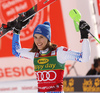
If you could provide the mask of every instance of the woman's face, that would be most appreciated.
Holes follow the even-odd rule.
[[[47,44],[48,40],[47,38],[40,34],[35,34],[34,37],[34,41],[36,45],[39,50],[43,50]]]

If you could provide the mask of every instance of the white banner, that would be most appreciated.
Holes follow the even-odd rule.
[[[35,78],[34,66],[32,60],[28,59],[13,57],[3,57],[5,58],[0,58],[0,81],[7,81],[18,80],[33,79]]]
[[[0,82],[0,93],[37,93],[37,81],[35,80],[25,80],[21,81],[10,81],[4,82]]]

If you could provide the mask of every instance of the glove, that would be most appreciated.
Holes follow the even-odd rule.
[[[20,34],[20,30],[28,24],[30,20],[27,20],[24,22],[21,21],[19,17],[18,19],[17,17],[15,27],[13,31],[13,33],[15,33]]]
[[[33,14],[31,11],[27,11],[29,12],[24,12],[20,14],[19,15],[18,19],[16,19],[16,23],[14,31],[14,33],[20,34],[20,30],[28,24],[29,22],[35,15],[34,15],[31,17],[29,16]],[[29,19],[24,22],[21,21],[26,18],[27,18],[30,17]]]
[[[81,20],[79,24],[80,33],[81,35],[81,39],[87,38],[86,39],[88,38],[88,33],[90,33],[86,30],[90,30],[90,27],[85,21]]]
[[[7,25],[8,28],[12,28],[15,27],[16,21],[15,19],[14,21],[8,22]]]

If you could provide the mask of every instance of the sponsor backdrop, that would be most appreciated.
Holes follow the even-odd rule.
[[[69,11],[74,8],[74,9],[78,9],[81,13],[82,15],[82,19],[87,21],[90,25],[91,27],[91,31],[98,39],[99,28],[96,27],[99,26],[99,22],[98,21],[100,15],[99,12],[99,6],[100,0],[57,0],[57,1],[41,11],[35,15],[35,16],[30,22],[27,26],[27,27],[22,30],[20,36],[21,46],[24,48],[32,48],[33,42],[33,33],[34,29],[38,24],[42,24],[43,22],[48,21],[51,23],[52,37],[51,41],[59,46],[63,46],[67,47],[72,50],[79,51],[81,51],[80,34],[80,33],[75,31],[75,29],[74,24],[72,20],[69,16]],[[5,36],[0,39],[0,81],[9,81],[9,82],[13,80],[13,81],[18,80],[34,79],[35,78],[34,67],[32,60],[20,58],[16,58],[16,57],[12,55],[12,35],[13,37],[12,31],[8,33]],[[0,0],[0,27],[2,23],[6,23],[5,24],[9,21],[11,21],[18,17],[18,14],[26,11],[36,4],[42,0]],[[85,76],[87,72],[91,67],[91,65],[93,62],[94,57],[96,57],[100,56],[100,53],[97,51],[100,51],[100,46],[90,35],[89,37],[91,48],[91,54],[90,61],[86,63],[82,63],[70,61],[67,61],[65,67],[65,72],[64,76]],[[94,12],[94,7],[96,7],[96,9]],[[95,15],[98,15],[98,19],[97,20],[97,16]]]
[[[33,32],[35,27],[39,24],[41,24],[46,21],[50,21],[51,25],[52,35],[52,42],[60,46],[62,45],[67,47],[67,43],[66,39],[64,26],[62,14],[60,0],[57,0],[56,3],[54,3],[49,6],[38,13],[35,16],[30,22],[27,26],[27,27],[22,30],[20,35],[21,45],[24,48],[32,48],[33,42]],[[8,80],[6,81],[13,80],[30,79],[35,77],[34,73],[34,69],[33,62],[31,60],[27,59],[17,58],[12,55],[12,32],[9,32],[9,33],[0,39],[0,66],[1,64],[0,71],[0,81],[3,81]],[[26,11],[36,4],[41,0],[7,0],[4,0],[0,1],[0,27],[2,23],[6,23],[5,24],[9,21],[11,21],[18,17],[18,14]]]

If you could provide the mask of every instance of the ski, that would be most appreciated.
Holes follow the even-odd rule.
[[[37,3],[37,4],[27,11],[20,14],[19,13],[19,17],[12,21],[7,23],[8,24],[2,24],[1,28],[0,29],[0,38],[1,38],[10,31],[14,29],[14,22],[15,24],[18,18],[23,22],[28,21],[26,20],[31,20],[34,16],[34,15],[40,11],[45,8],[49,5],[56,1],[57,0],[41,0],[41,1]]]

